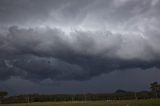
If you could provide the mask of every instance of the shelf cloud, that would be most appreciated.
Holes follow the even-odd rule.
[[[18,77],[26,80],[35,81],[41,81],[46,79],[59,80],[73,80],[84,81],[116,70],[120,71],[138,68],[144,70],[154,68],[160,69],[160,30],[159,32],[160,24],[160,16],[159,12],[160,8],[160,0],[66,0],[12,0],[1,0],[0,3],[0,80],[6,80],[14,77]]]

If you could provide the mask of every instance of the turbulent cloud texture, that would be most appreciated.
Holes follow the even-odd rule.
[[[160,67],[160,33],[159,29],[160,25],[160,17],[159,13],[160,5],[160,0],[100,0],[60,0],[2,0],[0,2],[0,55],[0,80],[5,80],[14,76],[33,81],[48,79],[57,80],[87,80],[99,75],[117,70],[125,70],[138,68],[145,69],[149,69],[155,67],[159,69]]]

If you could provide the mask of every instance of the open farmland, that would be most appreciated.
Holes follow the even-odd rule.
[[[79,102],[81,101],[65,102],[38,102],[30,103],[14,104],[1,104],[0,106],[160,106],[160,99],[152,99],[148,100],[122,100],[106,101],[87,101]]]

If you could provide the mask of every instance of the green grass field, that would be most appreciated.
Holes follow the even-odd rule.
[[[78,102],[77,101],[71,102],[40,102],[20,104],[0,104],[0,106],[160,106],[160,99],[154,99],[152,100],[128,100],[112,101],[94,101]]]

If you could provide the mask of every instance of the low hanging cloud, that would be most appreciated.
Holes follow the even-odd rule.
[[[36,80],[41,80],[49,78],[56,80],[86,80],[98,75],[116,70],[122,70],[134,68],[140,68],[145,69],[153,67],[160,68],[159,61],[160,61],[158,57],[160,51],[155,51],[151,50],[152,46],[156,49],[158,49],[157,42],[150,42],[142,37],[140,37],[137,35],[131,35],[136,37],[131,39],[132,38],[126,37],[129,35],[115,34],[108,31],[104,32],[98,31],[86,31],[76,30],[67,34],[61,30],[56,28],[55,29],[49,28],[41,28],[31,29],[18,28],[17,26],[13,26],[8,29],[8,33],[2,37],[0,50],[3,57],[1,60],[1,76],[1,80],[8,78],[11,76],[17,76],[21,77],[25,79]]]
[[[95,0],[91,1],[89,0],[85,1],[73,0],[66,1],[48,0],[46,2],[34,0],[33,1],[27,0],[15,1],[9,2],[2,0],[0,4],[4,4],[0,8],[0,12],[2,13],[0,29],[0,80],[5,80],[14,76],[29,80],[42,80],[46,79],[61,80],[87,80],[99,75],[117,70],[123,70],[139,68],[144,69],[148,69],[153,67],[160,68],[160,33],[159,29],[160,25],[159,18],[160,20],[159,10],[160,4],[159,0],[119,0],[103,0],[100,2]],[[24,6],[25,10],[20,8]],[[6,15],[6,13],[14,13],[10,14]],[[35,11],[28,11],[33,10]]]

